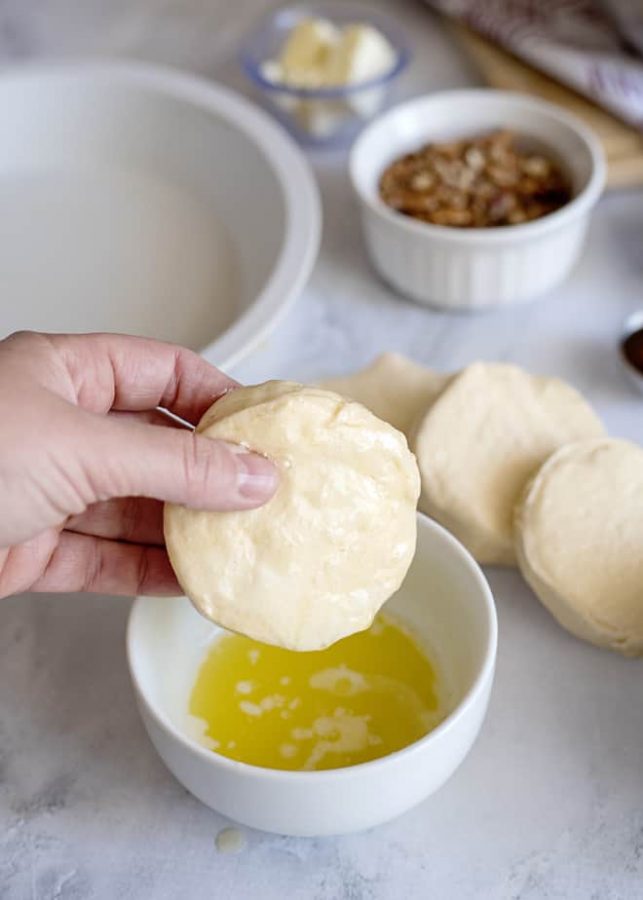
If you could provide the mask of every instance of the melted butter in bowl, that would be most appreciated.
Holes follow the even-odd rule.
[[[417,551],[404,583],[370,630],[354,635],[325,650],[294,654],[225,633],[199,614],[186,598],[139,598],[133,607],[128,630],[128,655],[138,703],[148,734],[168,768],[191,793],[230,819],[260,830],[303,836],[337,834],[369,828],[401,814],[438,789],[457,768],[473,744],[484,717],[493,678],[497,629],[493,597],[478,566],[451,535],[419,513]]]
[[[371,628],[344,639],[322,651],[299,653],[260,643],[239,635],[223,634],[214,639],[199,670],[189,701],[189,714],[199,720],[200,741],[220,755],[265,768],[307,771],[347,767],[385,756],[420,739],[440,723],[447,711],[437,670],[416,638],[401,622],[387,614],[380,614]]]

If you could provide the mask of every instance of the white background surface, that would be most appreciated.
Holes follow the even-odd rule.
[[[18,597],[0,602],[0,899],[162,900],[214,898],[242,900],[389,900],[496,898],[512,900],[643,898],[643,662],[625,660],[579,643],[558,628],[512,571],[488,571],[500,617],[500,644],[496,684],[486,725],[469,758],[448,785],[406,817],[369,833],[335,839],[297,840],[246,832],[247,846],[238,856],[217,853],[214,837],[226,822],[182,791],[152,752],[136,713],[126,671],[123,641],[128,602],[102,597]],[[371,275],[361,243],[357,214],[340,156],[315,159],[323,197],[325,230],[320,258],[309,286],[275,336],[236,375],[247,380],[283,376],[310,379],[364,365],[378,351],[394,348],[445,371],[479,358],[515,361],[534,371],[562,375],[585,391],[613,433],[643,442],[643,404],[622,376],[615,348],[622,319],[640,303],[643,271],[643,198],[640,190],[613,194],[600,202],[583,259],[567,286],[525,308],[473,317],[444,316],[399,300]],[[119,54],[175,64],[240,85],[232,59],[238,38],[262,2],[249,0],[47,0],[6,0],[0,6],[0,51],[7,61],[33,56]],[[410,2],[389,2],[412,33],[416,58],[404,85],[403,94],[473,83],[474,78],[437,23],[422,7]]]

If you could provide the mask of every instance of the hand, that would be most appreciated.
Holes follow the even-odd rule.
[[[274,466],[267,460],[236,445],[210,440],[169,422],[153,410],[159,405],[195,424],[209,405],[236,384],[193,352],[172,345],[139,338],[103,334],[71,336],[18,333],[0,343],[0,597],[20,591],[90,591],[120,594],[176,594],[180,591],[163,546],[162,500],[213,510],[245,509],[262,505],[274,492],[278,478]]]

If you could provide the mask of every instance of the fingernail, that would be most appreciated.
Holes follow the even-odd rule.
[[[249,451],[242,447],[235,447],[234,451],[237,456],[237,485],[240,496],[245,499],[254,502],[261,503],[266,501],[272,497],[279,483],[279,476],[276,466],[268,459],[256,453]]]

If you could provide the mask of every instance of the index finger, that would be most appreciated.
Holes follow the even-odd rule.
[[[72,381],[78,405],[92,412],[105,413],[111,409],[135,411],[164,407],[191,423],[196,424],[208,407],[238,383],[210,364],[196,353],[180,346],[139,337],[99,333],[84,335],[50,335],[50,341],[61,357]]]

